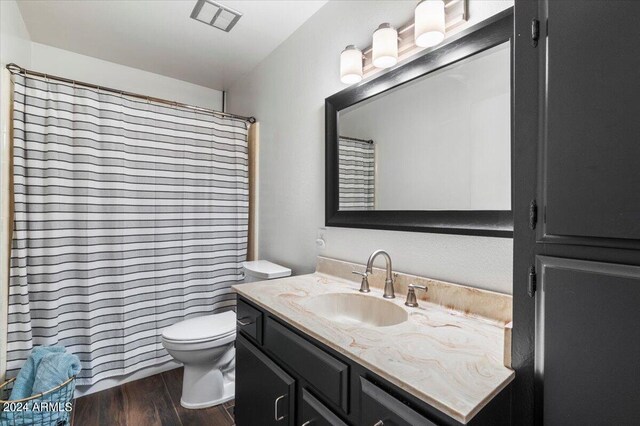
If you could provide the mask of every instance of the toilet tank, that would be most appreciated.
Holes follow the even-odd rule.
[[[279,278],[287,277],[291,275],[291,269],[282,266],[265,260],[258,260],[254,261],[249,261],[243,262],[243,269],[245,277],[243,282],[251,282],[269,280]]]

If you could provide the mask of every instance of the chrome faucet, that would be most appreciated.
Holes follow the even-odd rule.
[[[384,293],[383,297],[389,299],[395,298],[393,282],[392,263],[391,259],[389,255],[386,251],[382,250],[375,250],[370,256],[367,262],[365,273],[370,275],[373,271],[373,263],[375,259],[378,255],[382,255],[385,259],[386,263],[386,277],[385,282]]]

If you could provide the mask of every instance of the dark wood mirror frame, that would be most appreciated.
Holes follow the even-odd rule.
[[[335,227],[363,228],[500,237],[513,237],[513,219],[512,210],[484,210],[480,211],[442,210],[412,211],[390,210],[366,211],[339,211],[338,166],[338,115],[340,111],[379,94],[486,50],[506,42],[511,42],[512,72],[513,77],[513,7],[493,17],[474,26],[449,39],[442,45],[405,64],[389,70],[379,77],[350,87],[325,99],[325,139],[326,146],[325,185],[325,225]],[[511,120],[512,148],[512,170],[513,168],[513,107]],[[511,104],[513,105],[513,81],[512,77]]]

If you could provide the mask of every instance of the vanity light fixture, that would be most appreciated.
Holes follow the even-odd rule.
[[[446,34],[465,24],[468,20],[468,0],[420,0],[415,7],[414,16],[397,29],[388,23],[381,24],[373,34],[373,44],[360,50],[350,45],[341,52],[340,73],[341,81],[346,84],[354,84],[396,65],[399,62],[406,60],[428,48],[432,48],[443,42]],[[361,57],[356,58],[359,52]],[[198,0],[202,1],[214,1],[212,0]]]
[[[353,45],[348,45],[342,52],[340,58],[340,72],[341,82],[347,84],[354,84],[360,82],[363,77],[363,56],[362,51]]]
[[[423,0],[415,7],[415,18],[414,37],[416,45],[425,48],[436,46],[444,40],[445,36],[445,5],[444,0]]]
[[[375,67],[384,69],[396,65],[398,58],[398,31],[388,23],[382,23],[373,34],[373,39],[372,52],[373,57],[372,62]]]

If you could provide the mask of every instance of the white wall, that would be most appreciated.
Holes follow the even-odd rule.
[[[15,63],[28,68],[31,64],[31,44],[30,37],[15,0],[0,0],[0,68],[4,74],[5,66],[9,63]],[[5,98],[9,87],[2,78],[2,83],[0,83],[0,95]],[[4,129],[3,125],[5,117],[0,114],[0,128]]]
[[[31,41],[19,9],[15,0],[0,0],[0,61],[3,71],[6,64],[13,62],[23,67],[50,74],[113,88],[217,110],[222,110],[222,91],[212,89],[161,75],[140,70],[49,46]],[[4,85],[0,89],[4,98],[6,89]]]
[[[121,65],[34,42],[31,47],[31,69],[37,71],[98,85],[145,95],[218,110],[222,110],[222,92],[172,78]]]
[[[0,61],[3,68],[8,63],[14,62],[18,63],[22,62],[26,66],[30,65],[30,37],[15,0],[4,0],[0,2]]]
[[[430,74],[421,79],[339,112],[339,134],[374,141],[376,153],[376,175],[375,196],[376,210],[511,210],[511,148],[510,47],[508,42]]]
[[[313,272],[316,254],[315,242],[318,228],[324,225],[324,98],[345,88],[339,81],[339,54],[346,44],[370,45],[371,34],[381,21],[399,25],[411,17],[416,1],[331,1],[325,5],[257,67],[229,89],[228,104],[230,112],[255,115],[261,123],[259,242],[260,256],[293,268],[295,273]],[[512,265],[512,241],[507,239],[369,230],[330,228],[325,233],[327,246],[321,254],[363,263],[374,249],[383,248],[389,251],[394,261],[394,269],[508,293],[511,293]],[[513,1],[492,1],[470,0],[470,25],[513,5]]]
[[[5,203],[8,199],[8,187],[6,191],[3,183],[8,180],[9,174],[8,162],[9,144],[9,118],[10,99],[9,95],[10,85],[9,73],[5,68],[6,64],[13,62],[30,66],[30,52],[31,46],[30,37],[18,8],[17,4],[14,0],[0,1],[0,135],[0,197],[1,201],[0,214],[1,218],[0,231],[0,259],[6,259],[5,251],[8,246],[9,236],[6,228],[9,215],[9,206]],[[8,279],[7,262],[3,261],[0,269],[0,381],[4,378],[6,363],[6,336]]]

